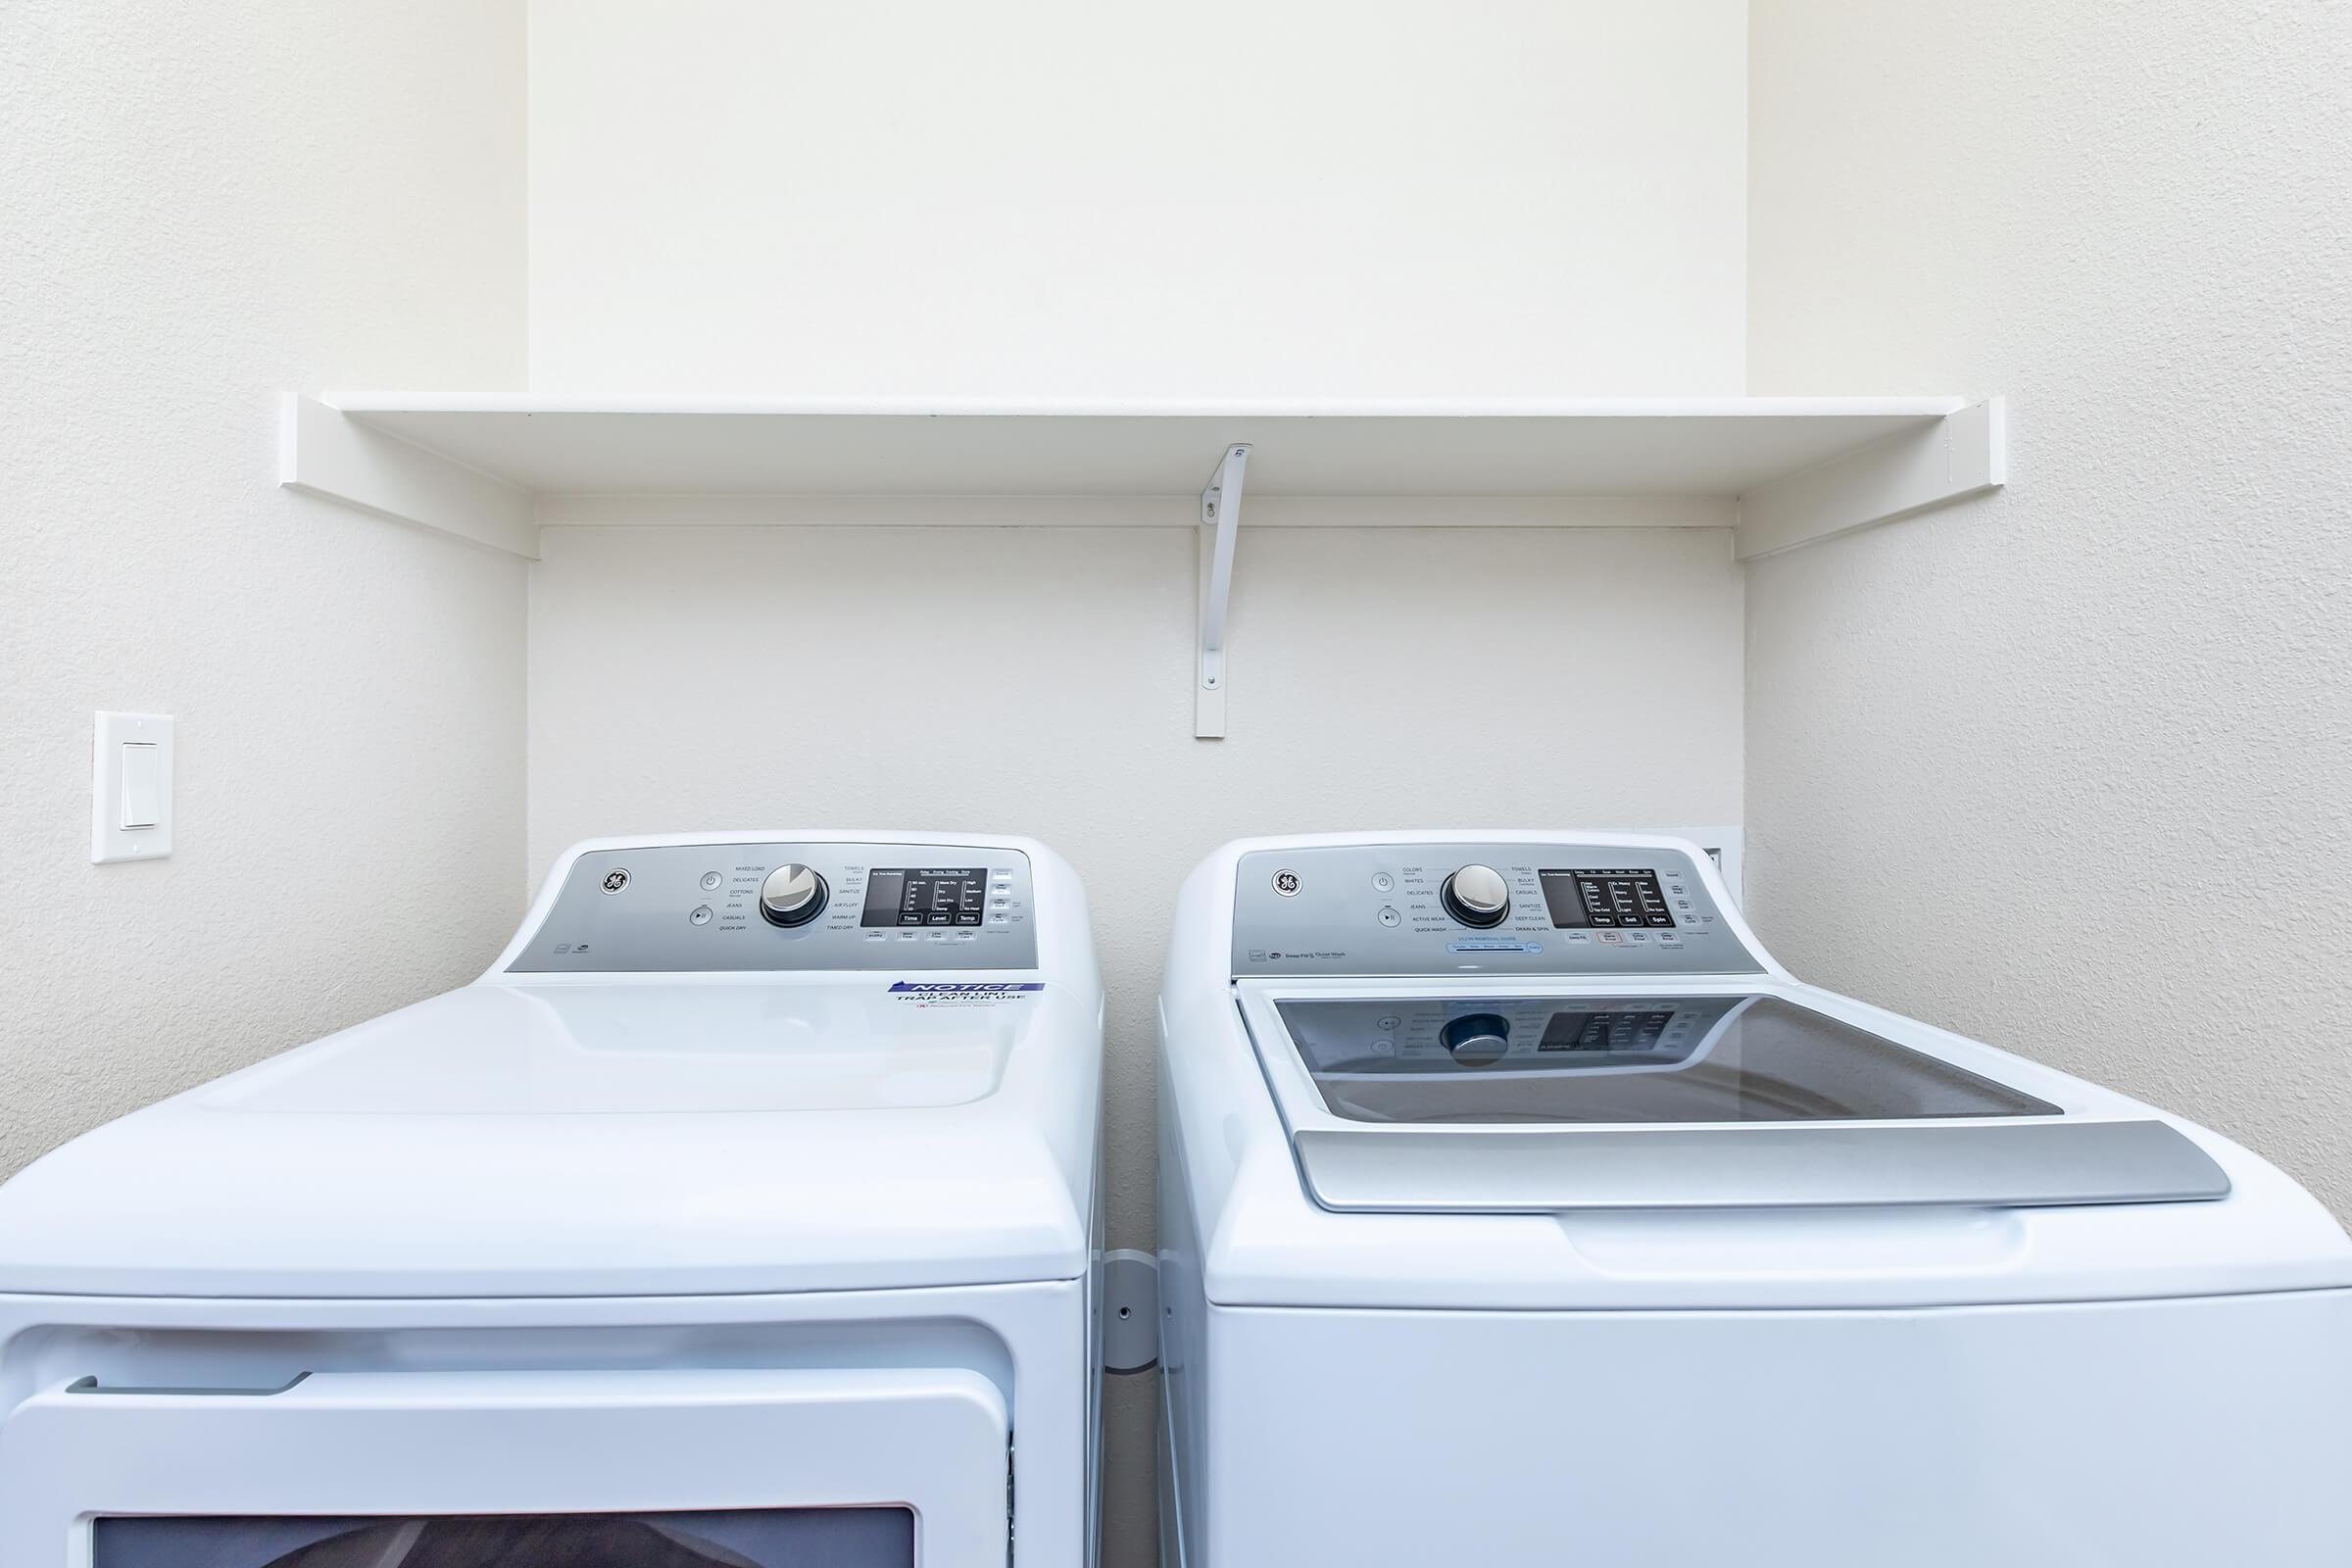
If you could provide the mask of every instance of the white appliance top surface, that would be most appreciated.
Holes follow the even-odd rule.
[[[1482,833],[1331,835],[1226,845],[1196,871],[1181,893],[1164,992],[1163,1154],[1181,1187],[1167,1223],[1211,1300],[1230,1306],[1397,1308],[1887,1308],[2120,1299],[2352,1287],[2352,1243],[2320,1203],[2275,1167],[2207,1129],[2029,1059],[1796,981],[1764,951],[1696,846],[1642,835]],[[1482,930],[1446,901],[1445,880],[1476,861],[1511,911]],[[1747,973],[1691,940],[1667,944],[1694,915],[1716,914],[1723,954],[1753,956]]]
[[[880,979],[828,985],[651,981],[539,986],[484,984],[463,988],[194,1092],[193,1102],[213,1111],[293,1114],[536,1116],[540,1115],[859,1111],[962,1106],[995,1093],[1008,1053],[1035,1010],[1018,990],[977,993],[1000,1003],[925,1007]]]
[[[509,950],[480,981],[273,1057],[84,1135],[0,1186],[0,1292],[211,1298],[450,1298],[647,1296],[968,1285],[1076,1279],[1086,1268],[1095,1178],[1102,1004],[1081,889],[1065,861],[1025,838],[839,833],[703,833],[585,843],[561,856]]]
[[[895,991],[888,975],[837,977],[701,977],[661,982],[477,983],[275,1057],[104,1127],[40,1160],[0,1190],[0,1291],[157,1296],[561,1296],[877,1288],[1071,1278],[1084,1270],[1094,1110],[1094,1004],[1053,985],[995,982],[978,991]]]

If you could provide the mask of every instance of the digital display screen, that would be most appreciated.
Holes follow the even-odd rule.
[[[1539,878],[1554,928],[1673,927],[1674,921],[1656,871],[1644,868],[1596,869],[1540,869]]]
[[[1538,1046],[1539,1053],[1606,1053],[1654,1051],[1676,1014],[1672,1006],[1653,1010],[1606,1012],[1557,1012],[1547,1022]]]
[[[860,924],[867,927],[884,926],[976,927],[983,924],[989,873],[986,867],[974,868],[874,868],[869,871]]]

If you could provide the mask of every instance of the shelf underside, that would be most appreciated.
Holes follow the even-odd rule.
[[[1197,492],[1225,446],[1252,444],[1250,488],[1260,495],[1737,495],[1853,448],[1935,420],[1960,407],[1960,399],[1886,400],[1883,407],[1804,402],[1782,414],[1768,399],[1739,405],[1562,405],[1563,413],[883,413],[681,406],[675,409],[373,407],[332,398],[354,418],[535,492],[888,495],[1187,495]]]
[[[1826,520],[1820,529],[1773,515],[1755,555],[1998,482],[1998,407],[1957,397],[1301,404],[1050,404],[710,400],[581,401],[514,394],[334,393],[287,399],[283,479],[291,486],[530,555],[549,498],[589,496],[876,497],[1194,497],[1227,446],[1250,444],[1252,497],[1737,497],[1743,527],[1756,502],[1771,514],[1776,490]],[[1859,498],[1809,494],[1846,468],[1884,495]],[[1988,473],[1970,420],[1987,409],[1994,451]]]

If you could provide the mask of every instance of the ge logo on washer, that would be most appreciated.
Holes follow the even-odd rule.
[[[602,891],[609,895],[620,893],[629,883],[631,874],[624,868],[615,868],[608,873],[602,880]]]
[[[1296,871],[1289,869],[1282,869],[1275,874],[1272,885],[1277,893],[1286,898],[1298,896],[1302,884],[1301,879]]]

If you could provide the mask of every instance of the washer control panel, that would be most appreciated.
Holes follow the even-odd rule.
[[[576,858],[545,918],[531,934],[509,972],[591,973],[823,970],[1030,969],[1037,963],[1033,888],[1027,856],[1008,849],[929,845],[755,842],[713,845],[666,845],[592,851]]]
[[[1607,842],[1350,845],[1250,852],[1238,860],[1231,971],[1236,975],[1432,975],[1485,973],[1525,975],[1757,973],[1764,967],[1731,930],[1688,854]]]

